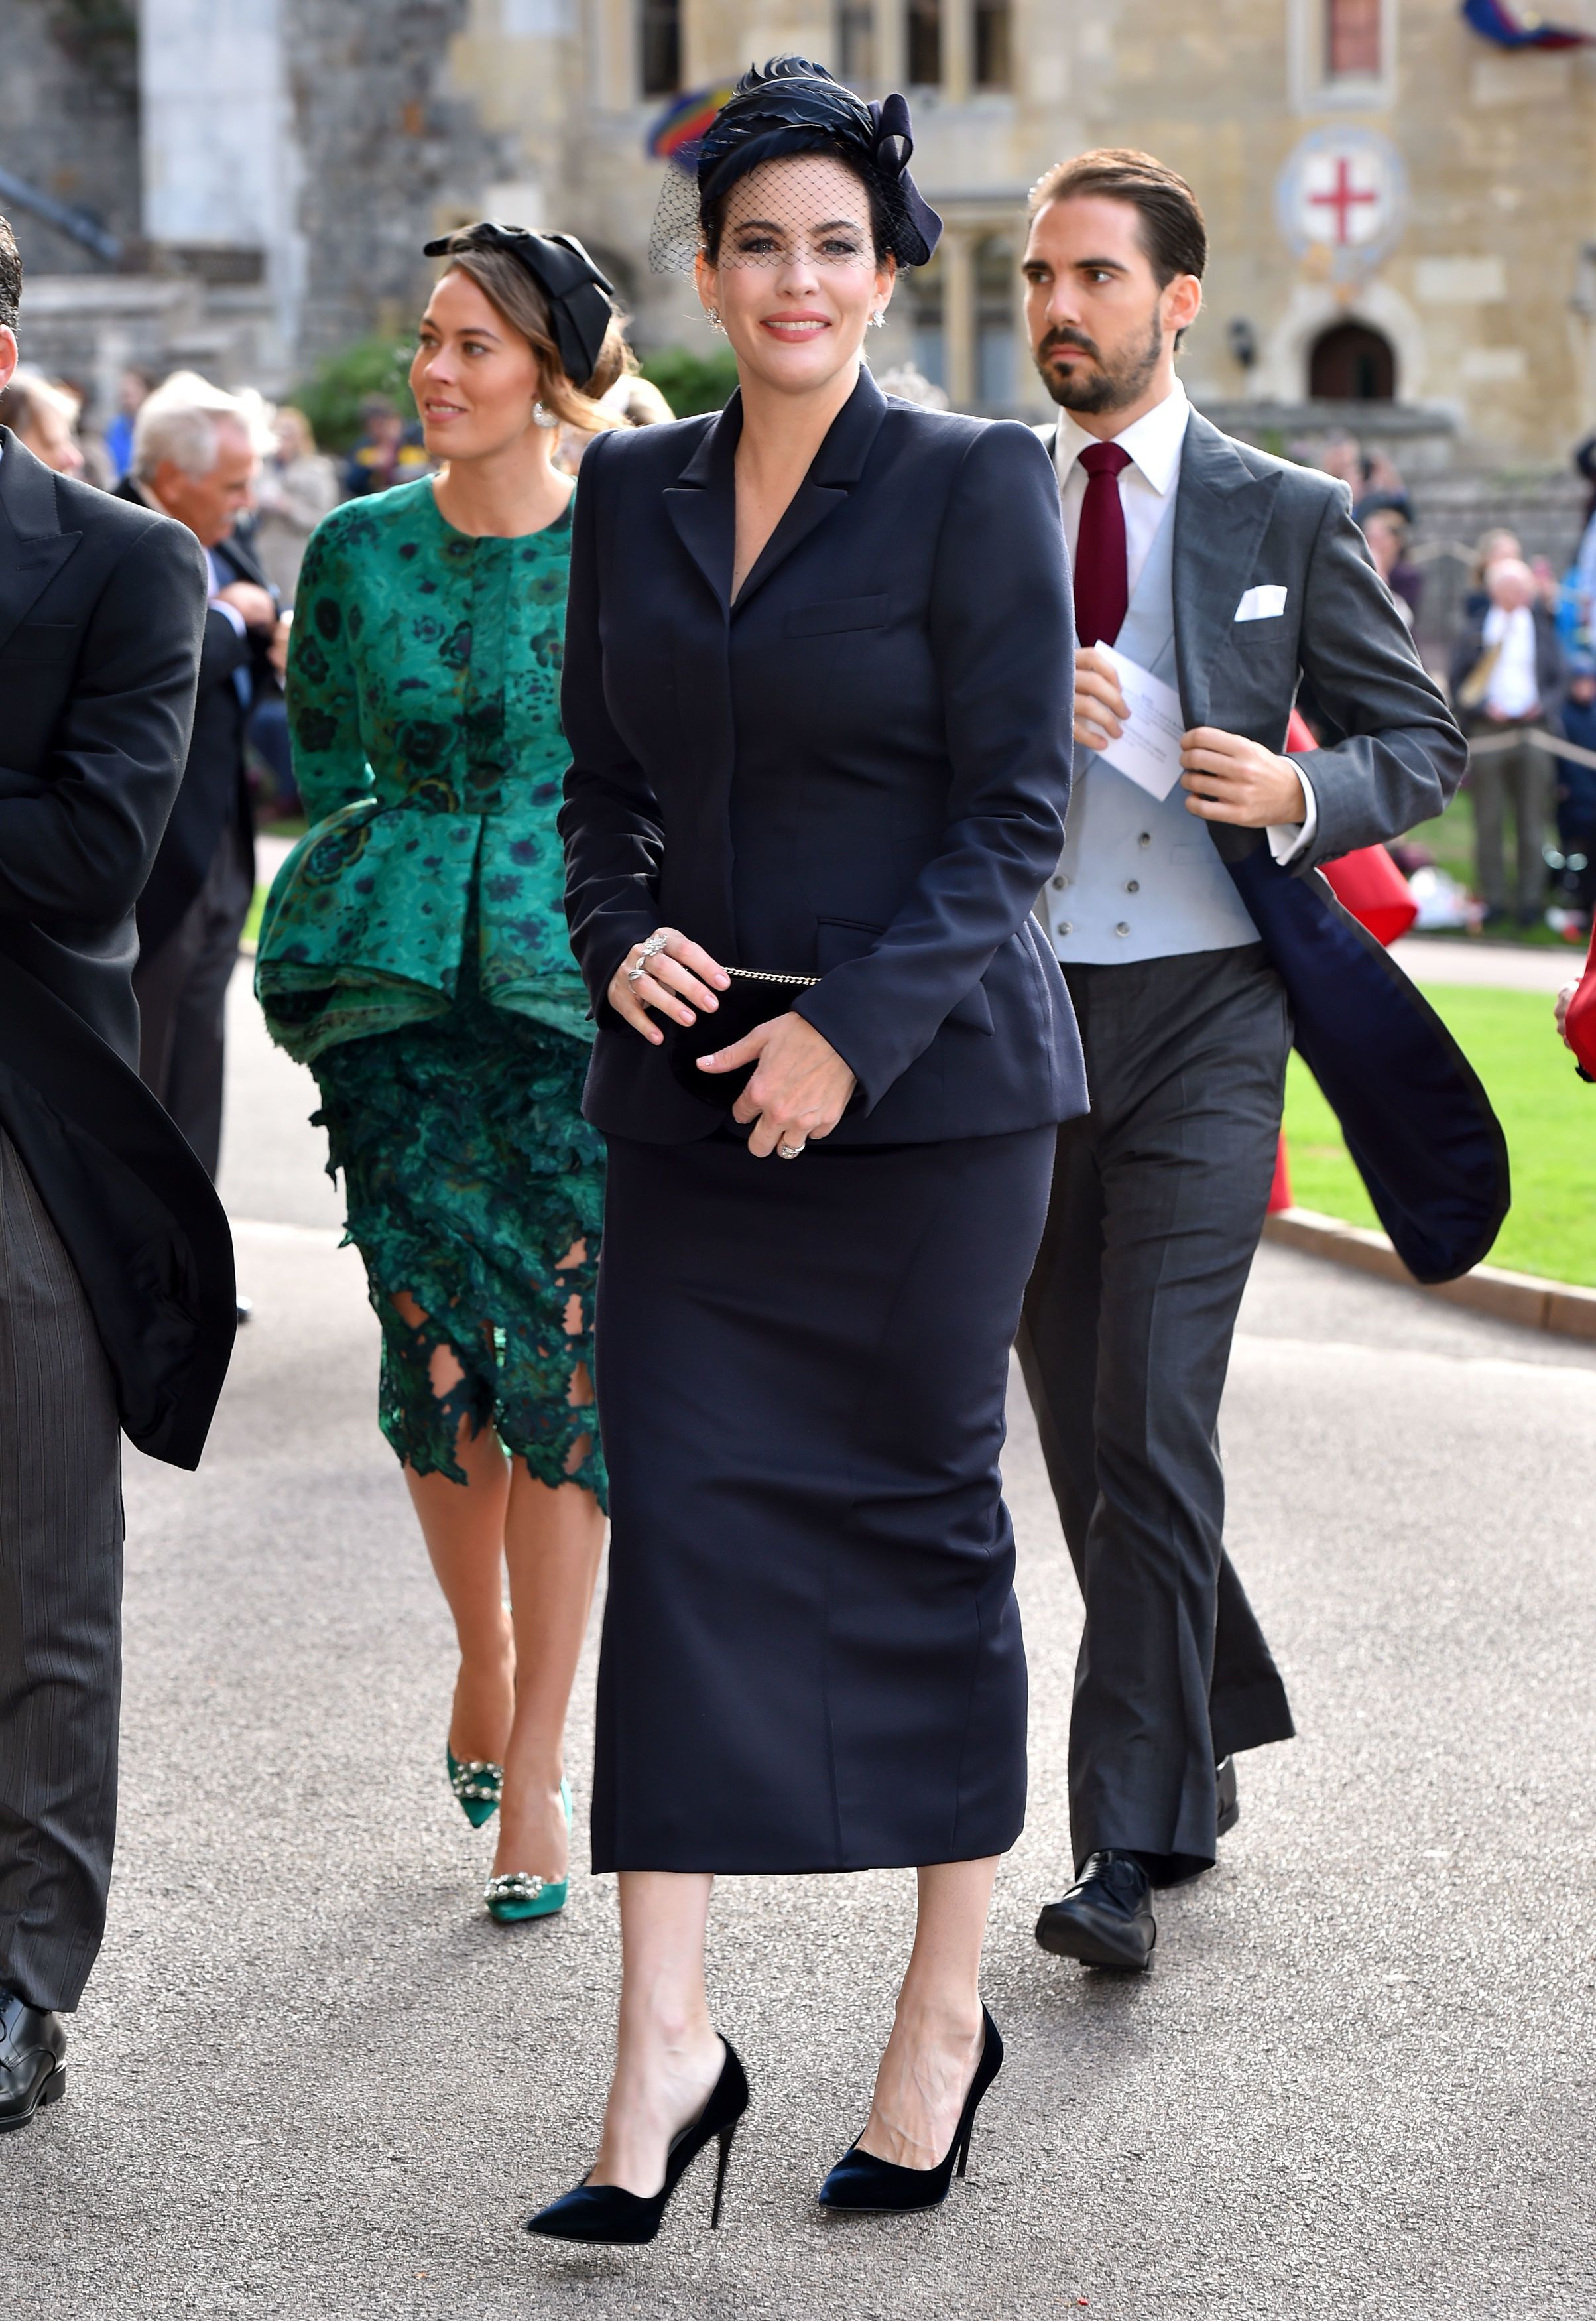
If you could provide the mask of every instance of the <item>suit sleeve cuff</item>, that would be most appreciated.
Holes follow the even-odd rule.
[[[1318,817],[1317,801],[1312,785],[1300,759],[1292,760],[1298,774],[1306,804],[1305,817],[1300,824],[1275,824],[1268,826],[1266,833],[1274,860],[1282,867],[1289,867],[1309,851],[1317,832]]]

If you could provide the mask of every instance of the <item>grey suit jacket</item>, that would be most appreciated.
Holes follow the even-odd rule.
[[[1392,596],[1374,569],[1343,483],[1230,439],[1193,411],[1186,431],[1174,514],[1174,587],[1176,664],[1183,713],[1190,725],[1209,724],[1281,751],[1300,678],[1306,677],[1319,703],[1344,738],[1313,753],[1308,771],[1319,806],[1313,842],[1292,867],[1300,872],[1393,836],[1439,814],[1458,787],[1467,763],[1466,745],[1438,687],[1425,674]],[[1245,590],[1269,585],[1285,587],[1284,610],[1275,616],[1238,622],[1235,616]],[[1259,836],[1209,824],[1222,854]]]

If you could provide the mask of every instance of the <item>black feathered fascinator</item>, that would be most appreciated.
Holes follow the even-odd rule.
[[[659,272],[689,266],[711,213],[738,180],[767,161],[804,154],[836,155],[858,171],[875,196],[888,248],[902,266],[913,267],[928,263],[940,236],[942,221],[920,193],[907,168],[913,150],[910,109],[902,95],[893,93],[879,104],[866,102],[836,81],[823,68],[798,57],[781,57],[748,72],[700,139],[671,157],[650,245],[650,264]]]
[[[566,234],[540,235],[520,227],[485,221],[423,245],[423,255],[444,257],[474,250],[503,252],[520,263],[542,292],[549,306],[556,349],[566,375],[579,388],[594,375],[604,338],[616,312],[614,288],[576,237]]]

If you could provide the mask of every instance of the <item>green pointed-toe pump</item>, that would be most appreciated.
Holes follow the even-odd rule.
[[[555,1883],[528,1873],[515,1872],[493,1875],[485,1886],[484,1898],[489,1914],[498,1924],[511,1924],[554,1915],[565,1907],[568,1891],[568,1877]],[[559,1795],[567,1831],[572,1823],[572,1806],[568,1784],[562,1778]]]
[[[480,1829],[499,1807],[503,1775],[502,1765],[485,1761],[458,1761],[446,1743],[446,1763],[450,1788],[472,1826]]]

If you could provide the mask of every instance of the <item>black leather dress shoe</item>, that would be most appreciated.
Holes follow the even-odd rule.
[[[1221,1837],[1234,1828],[1239,1818],[1238,1779],[1233,1757],[1228,1755],[1216,1765],[1217,1819],[1216,1835]]]
[[[5,1989],[0,1988],[0,2131],[26,2125],[41,2106],[53,2103],[66,2091],[65,2035],[57,2015],[35,2009]]]
[[[1058,1900],[1043,1907],[1035,1934],[1039,1945],[1052,1953],[1101,1967],[1143,1971],[1149,1966],[1157,1932],[1150,1903],[1150,1880],[1139,1859],[1133,1852],[1107,1849],[1090,1855],[1076,1883]]]

